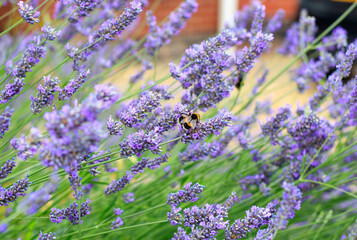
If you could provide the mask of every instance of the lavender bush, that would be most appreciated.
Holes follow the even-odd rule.
[[[185,0],[163,21],[159,23],[147,0],[57,0],[53,13],[49,13],[50,1],[3,1],[0,5],[12,4],[20,21],[8,25],[2,16],[1,25],[10,26],[0,33],[0,83],[2,87],[0,97],[1,150],[0,157],[0,230],[2,239],[250,239],[357,239],[357,77],[354,66],[357,55],[357,40],[347,39],[347,31],[337,25],[357,6],[357,1],[328,28],[319,32],[314,18],[302,9],[299,20],[287,28],[283,41],[276,41],[277,31],[281,31],[284,13],[281,9],[270,19],[266,18],[264,4],[254,2],[237,13],[234,23],[210,38],[190,46],[162,69],[158,67],[161,49],[175,47],[170,43],[200,7],[197,0]],[[264,68],[264,55],[276,53],[288,60],[272,69]],[[180,124],[180,116],[189,116],[198,112],[201,118],[189,129]],[[285,73],[294,83],[291,88],[273,87]],[[292,91],[309,97],[309,101],[287,100]],[[144,36],[140,23],[148,25],[148,34]],[[27,31],[11,33],[18,25]],[[274,92],[275,97],[270,99],[266,94]],[[286,103],[274,109],[281,101]]]

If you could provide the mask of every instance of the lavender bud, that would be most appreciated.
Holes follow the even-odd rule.
[[[35,114],[41,113],[44,106],[47,106],[48,108],[52,108],[54,97],[55,92],[59,92],[60,91],[60,87],[58,85],[60,82],[57,77],[52,78],[50,74],[47,76],[43,77],[44,83],[44,87],[40,84],[37,89],[39,90],[39,93],[37,93],[36,98],[32,96],[31,97],[31,105],[30,107],[32,112]]]
[[[8,206],[9,201],[10,202],[13,202],[18,198],[21,196],[25,196],[26,195],[25,191],[26,192],[30,184],[28,177],[26,175],[26,177],[14,183],[10,188],[6,189],[2,187],[0,187],[0,206]]]
[[[56,31],[56,29],[51,27],[52,26],[43,26],[41,29],[42,33],[43,31],[42,38],[46,39],[50,41],[52,41],[59,37],[59,36],[61,32],[62,31]]]
[[[123,197],[124,203],[129,204],[127,203],[131,203],[135,201],[134,194],[133,192],[128,192],[130,193],[123,194],[122,197]]]
[[[173,207],[177,207],[180,203],[184,202],[185,203],[190,201],[193,202],[197,201],[199,199],[198,194],[202,192],[204,188],[204,186],[197,183],[195,183],[191,188],[192,183],[190,182],[183,187],[186,189],[182,190],[178,190],[180,191],[176,193],[170,193],[168,196],[167,204]]]
[[[39,22],[39,21],[38,17],[40,16],[40,12],[35,10],[33,7],[28,4],[26,4],[22,1],[19,1],[17,5],[19,6],[19,10],[18,10],[22,18],[28,23],[33,24]]]
[[[39,236],[37,239],[38,240],[55,240],[56,238],[56,233],[48,232],[50,233],[42,233],[42,231],[40,231]]]
[[[4,165],[1,167],[0,174],[0,179],[5,179],[12,171],[12,170],[16,165],[14,159],[16,158],[12,158],[12,159],[6,161]]]
[[[6,84],[5,89],[1,91],[0,102],[2,104],[7,102],[13,98],[13,97],[21,92],[25,83],[23,78],[21,79],[20,79],[16,77],[14,80],[14,83],[11,84],[11,83]]]
[[[15,109],[11,109],[8,107],[6,107],[5,112],[0,115],[0,139],[2,139],[6,131],[7,132],[9,129],[9,125],[10,127],[12,114],[14,110]]]

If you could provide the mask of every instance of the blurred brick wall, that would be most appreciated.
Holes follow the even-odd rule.
[[[199,6],[198,11],[194,13],[192,17],[188,22],[186,28],[181,32],[184,34],[208,34],[213,33],[217,31],[218,19],[218,14],[219,2],[222,0],[198,0]],[[291,20],[295,18],[298,12],[299,4],[299,0],[262,0],[262,3],[266,5],[267,16],[271,16],[275,13],[277,9],[282,8],[286,11],[286,19]],[[171,11],[178,7],[183,0],[150,0],[150,6],[146,9],[149,9],[154,6],[155,6],[155,2],[161,2],[154,12],[157,17],[158,22],[164,19],[169,15]],[[0,8],[0,16],[11,10],[11,6],[9,5]],[[249,4],[250,0],[239,0],[239,8],[241,9],[243,5]],[[9,15],[15,17],[19,20],[19,15],[17,11],[16,11]],[[4,19],[0,23],[0,30],[4,30]],[[145,13],[141,14],[142,18],[145,18]],[[147,31],[147,27],[145,26],[144,34]],[[25,27],[27,26],[23,24]]]

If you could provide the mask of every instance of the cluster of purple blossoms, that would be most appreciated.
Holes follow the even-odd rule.
[[[181,227],[178,228],[178,232],[174,234],[173,239],[215,239],[216,235],[217,235],[219,230],[227,228],[229,221],[223,219],[228,217],[228,211],[232,206],[235,203],[239,201],[236,193],[232,192],[231,196],[227,200],[221,204],[207,204],[203,207],[194,206],[191,208],[187,208],[183,210],[183,216],[180,212],[182,208],[177,208],[173,206],[171,212],[168,212],[167,216],[172,225],[182,224],[187,227],[191,227],[191,232],[188,236],[186,233]]]
[[[198,123],[195,129],[190,128],[192,129],[187,130],[181,127],[179,128],[182,142],[187,143],[197,140],[202,140],[206,138],[211,134],[219,135],[224,127],[229,126],[231,122],[232,118],[232,114],[225,109],[222,110],[220,110],[216,116],[202,123]]]
[[[159,106],[161,106],[160,101],[162,98],[161,94],[159,94],[153,91],[144,91],[140,96],[139,100],[135,100],[131,103],[129,105],[124,111],[120,111],[120,112],[118,116],[120,120],[125,126],[130,127],[135,127],[136,124],[141,122],[141,119],[147,118],[149,113],[151,112]]]
[[[192,185],[192,181],[184,186],[184,190],[180,190],[176,193],[170,193],[168,196],[167,204],[173,207],[176,207],[181,204],[179,203],[193,202],[197,201],[199,199],[198,194],[202,192],[204,188],[204,186],[199,184],[200,183],[194,183],[196,184]]]
[[[182,104],[192,106],[197,100],[196,106],[202,110],[206,110],[209,108],[213,107],[224,98],[229,96],[230,92],[233,88],[224,76],[223,71],[229,69],[231,56],[224,51],[235,43],[235,35],[229,30],[223,30],[223,32],[216,36],[198,45],[194,45],[185,51],[185,55],[183,55],[179,64],[177,66],[170,62],[170,71],[172,76],[179,81],[184,89],[191,88],[182,95]]]
[[[268,224],[270,220],[275,212],[275,204],[271,202],[268,204],[266,208],[261,208],[256,206],[252,206],[251,209],[246,211],[246,216],[242,219],[238,219],[230,226],[226,229],[225,234],[225,239],[230,240],[245,238],[249,232],[262,226]]]
[[[179,34],[181,30],[185,27],[187,20],[192,17],[192,13],[196,12],[198,7],[198,3],[194,0],[185,0],[177,9],[176,11],[170,13],[169,21],[164,22],[161,28],[157,25],[155,16],[153,16],[152,11],[147,11],[147,20],[149,27],[149,34],[146,39],[144,46],[148,54],[153,56],[162,46],[169,43],[172,36]]]
[[[130,4],[130,6],[124,9],[124,12],[117,19],[117,17],[106,20],[99,28],[99,29],[89,36],[87,43],[82,51],[78,51],[78,49],[68,44],[66,46],[67,51],[69,57],[73,59],[74,63],[73,68],[74,70],[78,71],[84,68],[85,66],[80,64],[86,61],[93,51],[98,48],[98,46],[104,45],[106,41],[114,40],[116,35],[120,35],[122,31],[134,21],[142,10],[141,5],[143,4],[138,0],[133,0]]]
[[[236,66],[238,71],[241,72],[247,73],[249,70],[253,68],[254,64],[263,52],[267,49],[268,45],[268,43],[272,41],[273,39],[273,35],[269,33],[266,34],[260,31],[252,38],[250,47],[245,47],[239,52],[237,57],[235,61]]]
[[[178,157],[181,163],[184,164],[190,162],[194,162],[200,160],[204,160],[208,158],[209,157],[216,157],[221,156],[225,147],[223,144],[218,141],[214,141],[210,143],[203,143],[203,144],[199,142],[189,145],[187,150],[179,153]]]
[[[40,61],[40,58],[45,57],[47,50],[45,46],[47,42],[46,40],[52,40],[56,39],[54,37],[59,35],[59,32],[56,31],[48,26],[42,29],[43,34],[39,36],[38,35],[34,37],[32,42],[26,46],[25,52],[21,58],[11,70],[10,73],[12,70],[11,76],[16,77],[14,84],[16,83],[18,84],[11,87],[17,89],[17,91],[13,90],[13,94],[10,93],[6,94],[11,97],[21,91],[23,85],[22,80],[16,80],[16,78],[22,78],[26,77],[26,72],[31,72],[33,67]]]
[[[124,202],[124,203],[129,204],[127,203],[131,203],[135,201],[134,193],[132,192],[130,192],[122,195]]]
[[[10,187],[7,189],[3,188],[0,184],[0,206],[8,206],[9,202],[13,202],[20,197],[26,195],[26,192],[30,184],[28,177],[26,176],[25,178],[21,179],[16,182]]]
[[[55,208],[51,209],[51,214],[50,212],[49,219],[54,223],[60,223],[65,219],[66,219],[71,222],[72,225],[76,225],[81,224],[83,223],[82,218],[90,214],[90,210],[89,203],[92,202],[88,199],[86,199],[86,202],[81,203],[81,205],[79,211],[77,209],[79,205],[74,201],[69,207],[63,209],[59,209]]]
[[[77,11],[69,18],[69,21],[74,22],[78,22],[78,18],[87,16],[87,15],[95,9],[98,8],[103,0],[74,0],[74,2],[78,7]]]
[[[93,49],[94,46],[98,44],[103,40],[107,41],[110,40],[114,40],[116,35],[120,35],[123,30],[131,23],[133,22],[142,11],[142,4],[139,0],[135,0],[131,2],[130,1],[130,6],[124,9],[124,12],[117,18],[110,19],[103,23],[100,27],[95,33],[90,36],[88,44],[91,45],[90,49]]]
[[[27,4],[26,5],[23,1],[19,1],[17,5],[19,6],[19,10],[18,10],[22,18],[28,23],[33,24],[39,22],[39,21],[38,17],[40,16],[40,12],[34,9],[31,5]]]
[[[62,89],[59,90],[59,100],[63,100],[70,99],[71,96],[78,91],[81,87],[86,81],[91,72],[90,72],[89,68],[87,71],[83,70],[79,71],[77,78],[71,79],[67,85]]]
[[[43,26],[41,29],[42,33],[43,32],[41,36],[43,36],[41,37],[47,40],[52,41],[59,37],[61,32],[62,31],[56,31],[56,29],[50,26]]]
[[[30,132],[30,136],[26,137],[23,135],[19,138],[13,138],[10,142],[13,148],[18,151],[18,157],[23,160],[27,160],[28,158],[32,158],[37,152],[42,143],[42,136],[40,131],[36,128],[31,128]]]
[[[351,93],[349,102],[348,103],[349,107],[348,118],[348,125],[351,126],[356,126],[357,124],[357,90],[356,81],[354,81],[354,86]]]
[[[287,128],[288,132],[296,143],[300,153],[303,154],[307,154],[314,155],[318,149],[322,146],[321,152],[324,152],[332,148],[335,140],[335,135],[331,135],[333,132],[333,128],[330,123],[326,120],[321,119],[313,113],[306,116],[304,114],[296,119],[295,123],[290,123]],[[325,143],[326,139],[328,141]]]
[[[122,219],[121,217],[117,217],[116,220],[111,223],[111,228],[113,229],[117,229],[124,224]],[[120,216],[123,212],[124,211],[119,208],[115,209],[117,208],[114,208],[114,213],[116,216]]]
[[[39,92],[37,93],[36,97],[31,96],[31,105],[30,107],[32,112],[35,114],[41,113],[44,106],[47,106],[48,108],[52,108],[54,97],[55,92],[59,92],[61,88],[57,85],[61,82],[60,81],[57,77],[51,77],[51,75],[49,75],[43,77],[44,85],[40,84],[37,88]]]
[[[126,176],[125,174],[121,179],[117,180],[113,180],[105,190],[105,194],[108,195],[117,192],[121,190],[128,184],[129,184],[133,177],[139,173],[143,173],[145,168],[155,169],[156,168],[160,167],[161,164],[167,162],[169,155],[170,157],[169,153],[165,153],[164,155],[159,156],[152,160],[148,158],[144,158],[131,167],[131,171],[126,172]]]
[[[338,64],[337,63],[336,69],[327,79],[327,80],[330,84],[334,86],[341,87],[342,85],[342,79],[348,77],[350,74],[352,67],[353,62],[356,58],[357,53],[357,49],[354,43],[352,43],[348,45],[347,50],[344,55],[343,57]]]
[[[274,145],[279,141],[278,138],[278,134],[282,127],[286,126],[285,122],[290,118],[292,113],[291,110],[291,106],[289,105],[285,105],[287,106],[278,109],[278,112],[275,117],[271,117],[269,121],[268,120],[266,124],[261,124],[262,133],[266,136],[269,136],[271,140],[272,145]]]
[[[260,4],[260,2],[253,2],[254,14],[250,32],[251,33],[251,37],[255,37],[258,33],[259,32],[263,30],[263,24],[265,16],[265,5]]]
[[[107,121],[107,128],[109,131],[110,135],[119,135],[119,136],[123,134],[123,128],[121,126],[121,122],[117,121],[114,121],[112,117],[113,116],[110,116]]]
[[[271,18],[270,19],[266,27],[265,28],[265,32],[273,33],[278,31],[282,26],[282,21],[285,14],[285,11],[279,8],[275,15]]]
[[[274,235],[275,231],[287,228],[288,220],[294,218],[295,214],[295,210],[300,210],[301,202],[302,198],[302,194],[298,187],[296,187],[293,183],[283,182],[282,187],[284,190],[281,203],[280,201],[280,206],[277,210],[275,215],[270,219],[268,224],[268,228],[263,230],[258,230],[255,240],[264,239],[271,239]]]
[[[148,131],[141,130],[129,135],[129,136],[119,143],[120,151],[120,157],[125,158],[135,155],[138,157],[140,157],[144,151],[149,150],[154,154],[159,154],[161,150],[160,144],[162,140],[156,130]]]
[[[0,99],[0,103],[3,104],[7,102],[13,98],[13,97],[21,92],[25,83],[23,78],[20,78],[22,79],[16,77],[13,83],[10,83],[6,84],[5,89],[1,91]]]
[[[240,178],[239,182],[242,189],[243,193],[246,193],[249,187],[253,185],[255,185],[259,186],[259,190],[266,196],[269,194],[270,188],[266,187],[269,182],[270,181],[269,176],[265,176],[268,174],[263,172],[263,173],[253,175],[249,175]]]
[[[1,167],[0,172],[0,179],[5,179],[12,171],[12,170],[16,165],[14,159],[16,158],[12,158],[12,159],[7,160],[3,166]]]
[[[285,54],[298,54],[311,43],[315,40],[315,33],[317,32],[317,28],[314,17],[308,16],[306,9],[303,9],[300,14],[300,18],[298,23],[294,23],[287,31],[286,36],[282,45],[280,49],[280,53]]]
[[[52,175],[50,181],[46,183],[43,187],[36,191],[29,193],[28,195],[19,205],[21,209],[25,214],[30,215],[35,214],[38,210],[41,207],[49,201],[52,193],[56,191],[58,183],[60,179],[56,174]]]
[[[11,123],[11,119],[14,109],[10,109],[9,107],[6,107],[4,113],[3,112],[0,116],[0,139],[2,139],[6,131],[7,132],[9,129],[9,127]]]
[[[50,233],[42,233],[42,230],[39,234],[38,238],[36,239],[39,240],[55,240],[56,238],[56,233],[48,232]]]

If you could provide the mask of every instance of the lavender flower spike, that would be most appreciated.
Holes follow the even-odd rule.
[[[267,224],[268,224],[269,220],[273,217],[273,213],[275,212],[275,205],[272,203],[268,203],[267,207],[265,208],[261,208],[256,206],[252,206],[250,210],[246,211],[246,218],[245,216],[243,220],[239,219],[234,222],[226,231],[226,238],[224,239],[231,240],[238,239],[246,237],[248,232],[249,232],[253,229],[255,229]]]
[[[6,107],[5,112],[0,115],[0,139],[2,139],[5,132],[9,130],[9,127],[11,123],[11,117],[14,110],[9,108],[10,107]]]
[[[37,240],[55,240],[56,238],[56,233],[48,232],[50,233],[42,233],[42,230],[39,234],[39,238],[38,236]]]
[[[13,98],[13,97],[21,92],[25,83],[23,78],[21,79],[16,77],[13,83],[10,83],[6,84],[5,89],[1,91],[0,99],[0,103],[2,104],[7,102]]]
[[[176,207],[181,204],[180,203],[184,202],[185,203],[190,201],[193,202],[197,201],[199,198],[198,199],[198,194],[202,192],[204,188],[204,186],[199,184],[200,183],[195,183],[192,187],[192,181],[184,186],[184,190],[179,190],[179,192],[175,193],[170,193],[168,196],[167,204],[173,207]]]
[[[255,240],[271,239],[276,230],[286,229],[288,223],[288,219],[294,218],[295,210],[299,210],[301,205],[302,194],[299,188],[294,185],[293,183],[283,182],[282,186],[284,190],[281,203],[275,215],[269,222],[268,228],[263,230],[258,230]]]
[[[14,202],[15,200],[21,196],[25,196],[26,195],[25,191],[26,192],[30,184],[28,177],[26,175],[26,177],[20,180],[19,180],[10,187],[11,188],[6,189],[0,186],[0,206],[8,206],[9,201],[10,202]]]
[[[0,174],[0,179],[4,179],[10,174],[12,170],[16,165],[14,161],[15,158],[13,158],[11,159],[6,161],[4,165],[1,167]]]
[[[37,89],[39,90],[39,92],[36,97],[31,96],[31,105],[30,107],[32,112],[35,114],[41,113],[44,106],[50,107],[51,109],[54,98],[54,93],[60,91],[60,87],[58,85],[60,81],[59,81],[57,77],[52,78],[51,75],[50,75],[43,77],[44,83],[44,87],[40,84]]]
[[[35,10],[33,7],[28,4],[26,4],[22,1],[19,1],[17,5],[19,6],[19,10],[18,10],[23,19],[28,23],[33,24],[39,22],[39,21],[38,17],[40,16],[40,12]]]
[[[30,131],[30,136],[26,138],[23,134],[21,138],[13,138],[10,142],[13,148],[18,151],[18,156],[23,160],[27,160],[28,158],[32,158],[36,153],[38,149],[41,145],[42,143],[42,136],[40,131],[36,128],[32,128]]]
[[[124,224],[122,218],[118,217],[116,219],[116,220],[111,223],[112,230],[113,229],[117,229]],[[124,211],[119,208],[114,208],[114,214],[117,216],[120,216],[123,212]]]
[[[260,31],[259,31],[253,39],[252,39],[250,48],[246,47],[244,47],[238,55],[236,60],[236,64],[238,71],[241,71],[246,73],[252,68],[254,64],[263,52],[267,49],[268,45],[268,43],[272,41],[273,39],[273,35],[271,34],[265,34]]]

